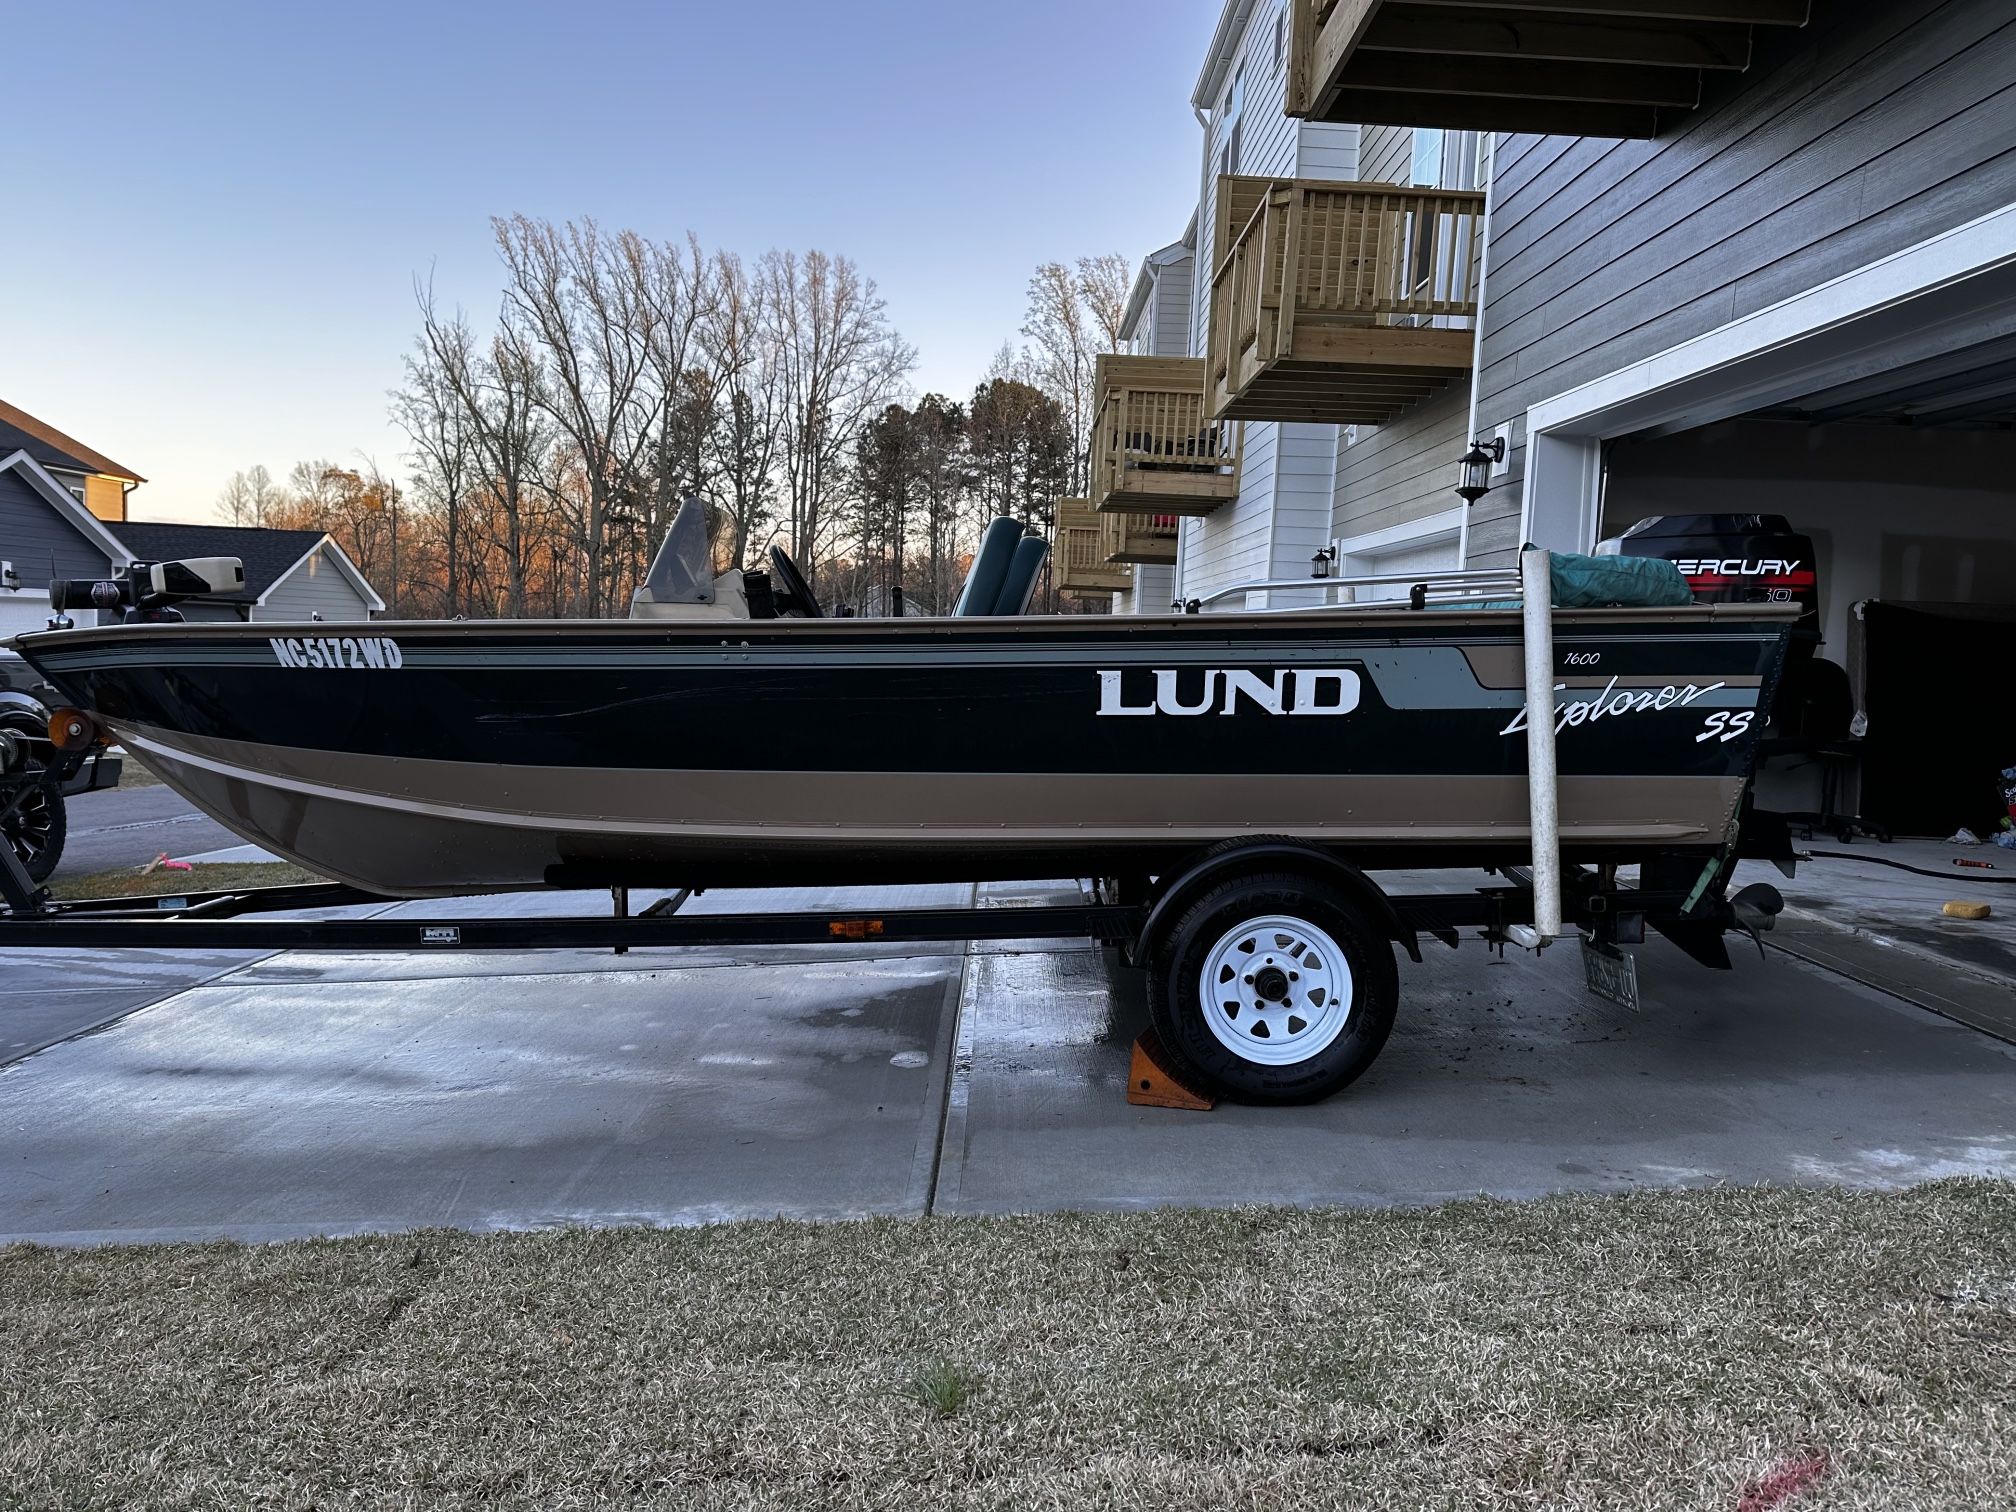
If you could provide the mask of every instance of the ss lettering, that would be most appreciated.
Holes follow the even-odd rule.
[[[1718,738],[1725,743],[1738,738],[1749,729],[1755,718],[1755,711],[1719,711],[1708,716],[1704,732],[1696,737],[1696,744]]]

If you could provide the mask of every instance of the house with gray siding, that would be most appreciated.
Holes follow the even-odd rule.
[[[2016,622],[2016,9],[2004,0],[1719,0],[1628,21],[1571,0],[1434,4],[1416,0],[1224,4],[1193,99],[1204,134],[1189,351],[1209,355],[1208,417],[1246,422],[1238,499],[1180,526],[1178,597],[1299,575],[1314,548],[1328,544],[1343,575],[1510,566],[1522,541],[1586,552],[1651,516],[1778,514],[1812,541],[1821,594],[1821,658],[1846,676],[1872,764],[1936,727],[2016,754],[2015,700],[1983,690],[1971,701],[1937,667],[2007,661]],[[1291,240],[1293,277],[1273,267],[1229,278],[1228,228],[1266,216],[1266,234]],[[1472,444],[1501,452],[1474,507],[1454,492]],[[1270,607],[1297,597],[1277,591],[1222,596],[1206,607]],[[1311,237],[1312,214],[1338,229]]]
[[[50,612],[48,586],[52,578],[99,578],[126,565],[125,546],[65,483],[24,448],[0,457],[0,637],[45,628]]]
[[[245,584],[238,592],[181,604],[186,620],[274,622],[358,622],[383,612],[387,606],[346,553],[325,531],[192,524],[128,522],[120,527],[120,536],[135,560],[156,561],[215,556],[237,557],[245,567]]]
[[[387,607],[352,559],[323,531],[100,520],[64,480],[23,448],[0,458],[0,636],[43,629],[50,615],[48,588],[51,578],[94,579],[118,574],[134,563],[216,556],[237,557],[245,566],[245,586],[240,592],[183,604],[184,618],[198,621],[351,622],[367,620]]]

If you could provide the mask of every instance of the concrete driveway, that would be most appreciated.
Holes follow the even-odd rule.
[[[207,965],[210,981],[165,978],[166,998],[0,1070],[0,1241],[89,1242],[231,1235],[260,1239],[446,1224],[473,1228],[1205,1203],[1412,1203],[1459,1195],[1742,1181],[1896,1184],[1955,1173],[2016,1175],[2016,1049],[1781,953],[1716,977],[1657,944],[1642,952],[1645,1010],[1633,1016],[1584,997],[1572,948],[1498,960],[1474,944],[1404,969],[1400,1025],[1379,1064],[1346,1094],[1318,1107],[1186,1114],[1126,1106],[1127,1048],[1144,1019],[1137,981],[1082,941],[949,947],[843,946],[751,951],[372,956],[299,953]],[[15,952],[0,1042],[41,993],[66,992],[80,970],[125,972],[130,989],[166,964]],[[843,894],[711,894],[701,905],[735,910],[839,904]],[[882,906],[962,904],[969,888],[919,888],[875,893]],[[489,899],[488,910],[560,909],[566,899]],[[1032,889],[988,888],[984,901],[1003,903]]]

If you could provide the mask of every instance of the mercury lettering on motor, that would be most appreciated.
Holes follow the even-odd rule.
[[[1720,559],[1682,559],[1673,559],[1674,566],[1685,576],[1691,578],[1701,576],[1732,577],[1790,577],[1798,573],[1805,564],[1799,560],[1763,559],[1752,561],[1740,558]]]
[[[1100,717],[1229,716],[1251,709],[1270,716],[1303,717],[1334,717],[1352,713],[1359,705],[1362,680],[1355,669],[1298,669],[1263,672],[1246,669],[1144,669],[1137,671],[1099,670],[1100,699],[1097,712]]]
[[[397,641],[386,637],[309,637],[305,638],[270,638],[269,644],[279,664],[286,667],[362,670],[367,669],[397,669],[403,666],[403,655]]]

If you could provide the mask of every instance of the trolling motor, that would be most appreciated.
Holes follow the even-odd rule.
[[[122,577],[101,580],[59,579],[51,581],[49,594],[52,612],[60,618],[67,609],[122,610],[122,624],[179,623],[184,618],[172,605],[198,597],[227,595],[244,589],[243,561],[233,557],[210,557],[154,563],[133,563]]]

